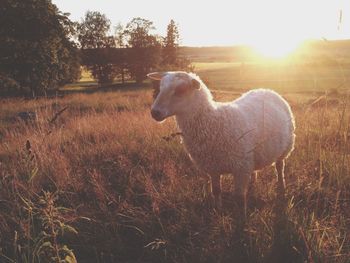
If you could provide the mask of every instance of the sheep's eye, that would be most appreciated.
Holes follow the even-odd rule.
[[[181,84],[175,88],[175,90],[174,94],[177,96],[183,96],[188,90],[188,84],[187,86],[184,82],[183,84]]]

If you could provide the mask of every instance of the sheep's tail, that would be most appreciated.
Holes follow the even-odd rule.
[[[289,112],[290,120],[288,121],[289,125],[289,134],[291,135],[287,145],[286,147],[286,151],[284,153],[281,157],[281,159],[283,159],[288,158],[291,153],[294,149],[295,145],[295,137],[296,139],[295,130],[295,122],[293,114],[288,104],[287,103]]]

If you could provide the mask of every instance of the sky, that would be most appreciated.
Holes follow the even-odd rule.
[[[262,49],[272,49],[281,48],[288,49],[306,39],[324,38],[331,39],[350,39],[350,0],[213,0],[171,0],[126,0],[122,1],[110,0],[86,0],[82,1],[72,0],[53,0],[60,10],[71,14],[70,18],[75,21],[80,21],[83,17],[87,10],[103,12],[112,21],[112,25],[119,23],[125,24],[135,17],[141,17],[153,21],[156,28],[155,33],[165,35],[167,25],[172,18],[178,23],[182,45],[191,46],[228,46],[246,44]],[[339,25],[339,15],[342,9],[342,21]]]

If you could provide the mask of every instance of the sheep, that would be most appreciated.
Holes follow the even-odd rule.
[[[289,105],[281,96],[272,90],[264,89],[251,90],[232,102],[223,103],[214,101],[210,91],[196,74],[183,72],[157,72],[146,75],[151,79],[159,83],[159,90],[151,109],[151,115],[156,121],[161,122],[167,118],[175,115],[177,124],[182,133],[182,140],[191,159],[199,168],[211,177],[211,192],[216,208],[221,209],[221,174],[233,174],[235,181],[235,194],[239,207],[246,213],[247,202],[246,198],[249,181],[255,172],[267,166],[275,164],[278,179],[277,188],[278,192],[284,196],[285,188],[284,172],[285,160],[293,150],[295,138],[295,124],[293,114]]]

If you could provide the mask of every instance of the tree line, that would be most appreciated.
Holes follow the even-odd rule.
[[[190,61],[179,54],[179,32],[178,27],[174,20],[170,20],[167,29],[167,34],[163,37],[153,33],[155,28],[152,21],[138,17],[133,19],[125,25],[119,24],[113,27],[110,20],[102,13],[94,11],[88,11],[80,22],[74,22],[69,19],[69,14],[61,12],[50,0],[28,0],[24,1],[4,0],[0,7],[0,94],[26,94],[30,93],[37,95],[56,89],[63,85],[76,81],[80,78],[82,66],[86,68],[97,82],[101,84],[110,84],[117,80],[123,82],[130,80],[140,83],[145,80],[147,73],[154,70],[188,70],[192,67]]]

